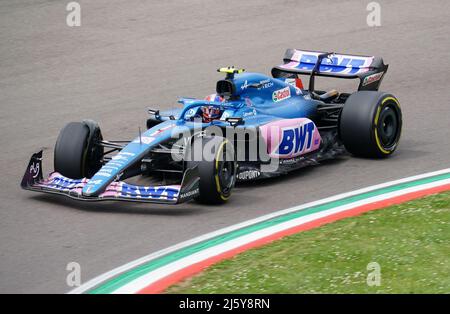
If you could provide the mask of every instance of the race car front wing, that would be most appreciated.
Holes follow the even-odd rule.
[[[177,204],[185,202],[194,198],[199,195],[199,176],[197,167],[187,169],[184,174],[180,185],[139,186],[130,184],[123,181],[114,181],[108,185],[106,189],[100,194],[96,196],[86,196],[82,194],[83,187],[90,181],[86,178],[80,179],[72,179],[64,176],[57,172],[52,173],[44,180],[42,169],[42,150],[40,152],[33,154],[21,183],[23,189],[39,192],[62,195],[74,199],[84,201],[128,201],[167,204]]]

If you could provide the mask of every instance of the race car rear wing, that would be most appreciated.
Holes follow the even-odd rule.
[[[331,53],[329,58],[323,58],[317,70],[313,75],[320,76],[353,79],[360,78],[358,90],[378,90],[380,84],[384,75],[387,71],[389,65],[385,65],[382,58],[372,56],[352,55]],[[327,53],[318,51],[311,51],[292,49],[287,49],[283,59],[284,63],[272,69],[272,76],[276,78],[281,77],[285,77],[290,74],[311,75],[320,56]]]
[[[44,179],[42,169],[42,151],[32,155],[32,156],[21,183],[23,189],[39,192],[61,195],[74,199],[84,201],[127,201],[166,204],[177,204],[185,202],[199,195],[199,176],[197,167],[187,169],[184,174],[180,185],[149,186],[139,186],[130,184],[123,181],[115,181],[108,185],[102,193],[96,196],[85,196],[82,192],[83,188],[90,180],[86,178],[80,179],[74,179],[68,178],[56,172],[51,173],[48,178]]]

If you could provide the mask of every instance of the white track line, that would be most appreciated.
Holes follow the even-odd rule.
[[[261,222],[269,219],[307,208],[319,205],[360,194],[395,185],[409,182],[447,173],[450,173],[450,168],[413,176],[376,185],[340,194],[316,201],[278,211],[253,219],[211,232],[155,252],[123,265],[96,277],[90,280],[78,287],[70,291],[69,294],[76,294],[83,293],[116,276],[131,269],[167,254],[206,240]]]

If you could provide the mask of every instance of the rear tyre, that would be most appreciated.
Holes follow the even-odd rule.
[[[56,143],[54,153],[54,165],[55,171],[66,177],[74,179],[86,178],[90,178],[101,168],[101,161],[103,154],[103,147],[96,145],[103,138],[98,124],[92,121],[86,122],[73,122],[69,123],[61,130]]]
[[[213,205],[225,203],[229,199],[236,180],[236,165],[233,146],[229,144],[227,139],[220,137],[206,137],[199,139],[202,143],[193,143],[189,152],[189,157],[187,163],[187,168],[198,167],[200,179],[199,186],[200,193],[196,200],[200,203]],[[195,161],[194,149],[202,149],[203,154],[197,154],[203,160]]]
[[[392,95],[385,93],[374,91],[359,91],[352,94],[346,101],[340,116],[339,129],[341,139],[346,149],[351,153],[356,156],[376,158],[382,158],[390,156],[397,148],[401,133],[402,123],[402,114],[398,100]]]

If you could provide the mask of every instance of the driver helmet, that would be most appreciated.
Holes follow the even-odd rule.
[[[220,108],[219,108],[215,106],[203,106],[201,107],[202,115],[202,119],[204,123],[208,123],[212,121],[213,120],[218,119],[220,118],[222,113],[221,112]]]

